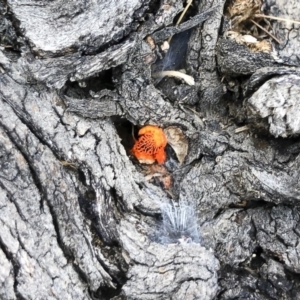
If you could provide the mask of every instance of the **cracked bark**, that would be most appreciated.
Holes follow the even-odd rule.
[[[296,299],[300,297],[299,210],[300,191],[299,187],[300,151],[299,100],[298,25],[274,22],[273,33],[285,43],[274,46],[274,54],[253,53],[245,46],[223,37],[225,0],[195,2],[192,10],[193,18],[176,27],[173,20],[183,8],[182,1],[97,1],[92,2],[62,1],[31,3],[21,0],[0,1],[0,10],[3,15],[0,25],[0,236],[0,299],[279,299]],[[132,157],[129,151],[133,143],[131,131],[145,124],[154,124],[164,128],[170,125],[181,127],[189,142],[188,155],[181,166],[169,148],[166,165],[174,180],[170,194],[160,186],[146,180],[141,167]],[[190,243],[159,244],[156,238],[162,203],[170,199],[190,202],[197,211],[201,244]],[[192,28],[191,33],[181,40],[188,52],[172,59],[187,58],[183,64],[196,83],[193,88],[173,78],[166,78],[157,84],[151,77],[151,68],[160,53],[161,37]],[[296,1],[266,1],[263,7],[265,14],[296,19],[300,6]],[[145,40],[150,35],[157,44],[153,50]],[[235,131],[246,124],[246,131]]]

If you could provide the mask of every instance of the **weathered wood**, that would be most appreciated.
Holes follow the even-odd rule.
[[[10,0],[5,4],[0,0],[0,11],[4,14],[0,25],[0,299],[233,299],[296,299],[300,298],[299,231],[299,205],[300,197],[299,178],[300,160],[298,83],[299,75],[297,25],[272,22],[274,35],[285,42],[285,47],[273,44],[273,53],[253,52],[246,46],[222,36],[228,20],[224,19],[225,1],[194,1],[191,11],[195,18],[185,20],[182,25],[174,26],[174,19],[186,4],[176,0],[154,1],[38,1]],[[179,128],[188,144],[187,156],[179,162],[171,147],[167,147],[167,160],[163,167],[173,181],[167,191],[156,180],[157,172],[140,165],[132,156],[130,150],[134,142],[131,132],[146,124]],[[187,51],[174,51],[172,59],[195,79],[195,86],[188,86],[176,78],[164,78],[159,83],[151,77],[162,61],[151,67],[164,54],[159,50],[164,37],[194,26],[192,32],[183,38]],[[172,233],[164,239],[160,227],[164,203],[189,203],[196,212],[184,218],[197,216],[199,237],[195,240],[184,227],[186,236]],[[266,0],[263,6],[263,13],[295,19],[300,7],[296,1]],[[176,219],[183,226],[191,223]],[[207,13],[205,22],[199,17]]]
[[[292,75],[284,75],[277,78],[273,78],[269,80],[258,89],[251,97],[248,101],[249,117],[250,121],[253,121],[257,124],[264,122],[267,130],[269,129],[270,133],[276,137],[298,136],[300,133],[300,122],[299,118],[300,104],[300,87],[299,89],[300,79],[299,75],[290,74]]]
[[[128,275],[131,280],[127,282],[123,288],[124,292],[129,299],[191,299],[195,298],[200,299],[213,299],[217,291],[217,273],[219,265],[217,260],[213,254],[198,244],[179,244],[163,245],[151,242],[144,238],[143,234],[139,233],[133,224],[136,221],[132,218],[128,220],[122,220],[120,234],[121,241],[125,252],[128,256],[128,261],[132,261],[133,265],[129,268]]]
[[[168,39],[170,37],[181,32],[188,30],[196,26],[201,24],[209,18],[217,9],[217,7],[213,7],[204,12],[199,14],[187,21],[183,23],[176,26],[170,26],[163,29],[155,32],[152,36],[152,37],[156,43],[161,43]]]
[[[280,40],[281,44],[273,43],[274,47],[279,59],[284,63],[290,65],[299,66],[299,61],[298,56],[299,52],[299,48],[298,46],[300,41],[299,30],[299,25],[288,21],[289,20],[299,21],[299,5],[298,1],[294,0],[290,1],[287,6],[285,0],[274,0],[276,1],[265,0],[263,6],[264,10],[271,16],[283,18],[287,20],[287,21],[280,21],[272,22],[273,31],[275,36]]]
[[[251,52],[247,46],[238,44],[237,42],[221,38],[218,43],[217,53],[218,63],[220,70],[224,75],[233,77],[243,75],[250,75],[261,68],[268,67],[276,65],[276,63],[270,54],[261,52],[256,52],[258,53]]]
[[[86,2],[70,1],[67,2],[58,0],[53,2],[41,1],[33,4],[25,0],[12,0],[7,2],[14,15],[20,22],[20,28],[32,46],[32,50],[40,55],[47,54],[54,55],[63,54],[76,51],[89,52],[97,50],[112,41],[118,41],[128,34],[134,27],[135,20],[134,13],[139,10],[147,7],[145,4],[150,1],[130,0],[114,1],[109,4],[105,1],[90,1]]]

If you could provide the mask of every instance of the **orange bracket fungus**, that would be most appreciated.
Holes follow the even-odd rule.
[[[139,130],[138,134],[138,138],[135,142],[134,146],[132,150],[132,154],[138,159],[140,163],[151,164],[156,161],[160,164],[162,164],[166,161],[166,157],[165,148],[167,144],[167,140],[166,136],[161,128],[156,126],[148,125]]]

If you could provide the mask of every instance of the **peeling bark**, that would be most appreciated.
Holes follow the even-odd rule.
[[[171,0],[157,1],[138,0],[132,1],[37,1],[10,0],[0,3],[0,10],[3,15],[0,27],[0,299],[298,299],[300,287],[299,238],[299,169],[300,165],[299,116],[299,74],[297,25],[273,22],[273,32],[284,44],[274,44],[272,53],[252,52],[249,48],[223,36],[228,21],[224,15],[225,1],[195,1],[182,25],[176,26],[174,21],[183,8],[184,2]],[[162,167],[172,183],[164,186],[159,179],[162,175],[138,163],[131,153],[134,140],[133,133],[146,124],[179,129],[188,148],[179,162],[170,144],[166,149],[168,160]],[[197,214],[199,241],[183,235],[170,244],[159,239],[162,203],[190,203]],[[161,43],[175,33],[167,61],[168,70],[184,68],[195,80],[195,87],[173,78],[155,78],[154,73],[165,67]],[[293,19],[300,8],[298,2],[264,1],[263,10],[265,14]]]

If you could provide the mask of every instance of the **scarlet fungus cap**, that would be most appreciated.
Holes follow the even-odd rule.
[[[167,139],[162,129],[156,126],[151,125],[147,125],[140,129],[138,133],[138,140],[136,141],[132,150],[132,154],[142,163],[153,164],[156,160],[159,164],[163,164],[166,160],[165,148],[167,144]]]

